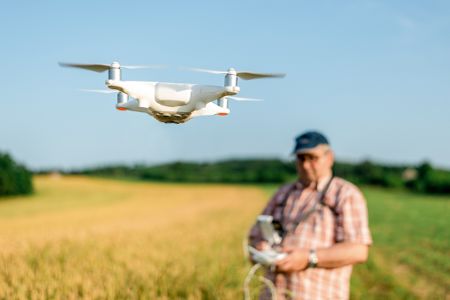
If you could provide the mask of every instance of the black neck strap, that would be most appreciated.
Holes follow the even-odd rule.
[[[318,202],[320,205],[329,207],[325,202],[325,196],[329,188],[334,177],[335,176],[331,176],[331,177],[328,181],[323,190],[319,192],[320,196],[319,197],[315,203],[313,208],[305,213],[302,214],[292,222],[288,229],[288,232],[293,231],[300,223],[301,222],[305,220],[313,213],[318,210],[317,206]],[[283,223],[284,215],[284,210],[288,199],[290,195],[295,189],[295,185],[287,192],[285,197],[281,204],[280,202],[279,208],[281,209],[281,220],[278,220],[280,225]],[[284,236],[287,232],[283,232]]]
[[[326,185],[322,191],[321,193],[320,200],[320,204],[325,205],[326,205],[324,201],[325,197],[326,194],[329,188],[334,177],[333,174],[330,179],[328,181]]]

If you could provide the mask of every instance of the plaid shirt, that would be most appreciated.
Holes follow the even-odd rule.
[[[318,186],[304,186],[299,182],[288,184],[279,189],[267,205],[262,214],[274,216],[274,220],[282,220],[282,227],[288,230],[292,223],[305,215],[315,207],[319,209],[299,223],[297,227],[288,232],[283,241],[283,245],[292,245],[305,249],[314,249],[327,248],[341,242],[349,242],[370,245],[372,241],[369,229],[366,203],[362,194],[356,186],[340,178],[334,177],[330,184],[323,201],[327,205],[322,205],[318,203],[323,190],[328,182],[329,178],[320,181]],[[331,269],[315,268],[287,274],[268,270],[266,275],[275,285],[277,289],[277,299],[348,299],[350,278],[352,270],[352,265]],[[259,227],[255,223],[250,232],[250,244],[255,245],[263,239]],[[270,290],[264,289],[260,297],[262,299],[271,299]]]

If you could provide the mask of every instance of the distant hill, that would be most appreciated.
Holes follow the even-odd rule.
[[[0,153],[0,196],[11,195],[30,194],[33,192],[32,177],[32,173],[25,167],[15,162],[12,157],[8,154],[4,153]]]
[[[176,162],[158,165],[116,165],[96,167],[73,171],[68,173],[143,180],[167,182],[229,183],[274,183],[278,184],[296,179],[295,163],[276,159],[232,159],[221,161],[205,163],[195,162]],[[367,160],[359,163],[336,162],[334,168],[334,174],[349,180],[356,184],[360,184],[396,188],[404,188],[423,193],[435,193],[446,194],[450,193],[450,171],[433,168],[429,163],[425,162],[417,166],[397,165],[388,165],[378,164]]]

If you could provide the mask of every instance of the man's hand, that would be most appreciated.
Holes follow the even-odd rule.
[[[269,247],[268,243],[265,241],[260,241],[253,247],[259,251],[263,251]],[[249,252],[249,257],[250,263],[254,264],[257,262],[255,261],[254,261],[251,254]]]
[[[258,251],[262,251],[268,248],[269,248],[269,246],[267,242],[265,241],[261,241],[257,243],[255,247]]]
[[[309,252],[307,249],[302,249],[291,247],[284,247],[282,252],[288,254],[285,258],[277,262],[276,265],[278,271],[288,273],[301,271],[307,268],[308,264],[308,260]]]

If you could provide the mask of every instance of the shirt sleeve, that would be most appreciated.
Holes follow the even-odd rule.
[[[343,188],[342,195],[340,195],[339,203],[337,213],[338,213],[336,239],[337,242],[349,242],[370,245],[372,244],[372,237],[369,229],[368,216],[368,212],[365,198],[359,189],[355,185],[347,188]]]

